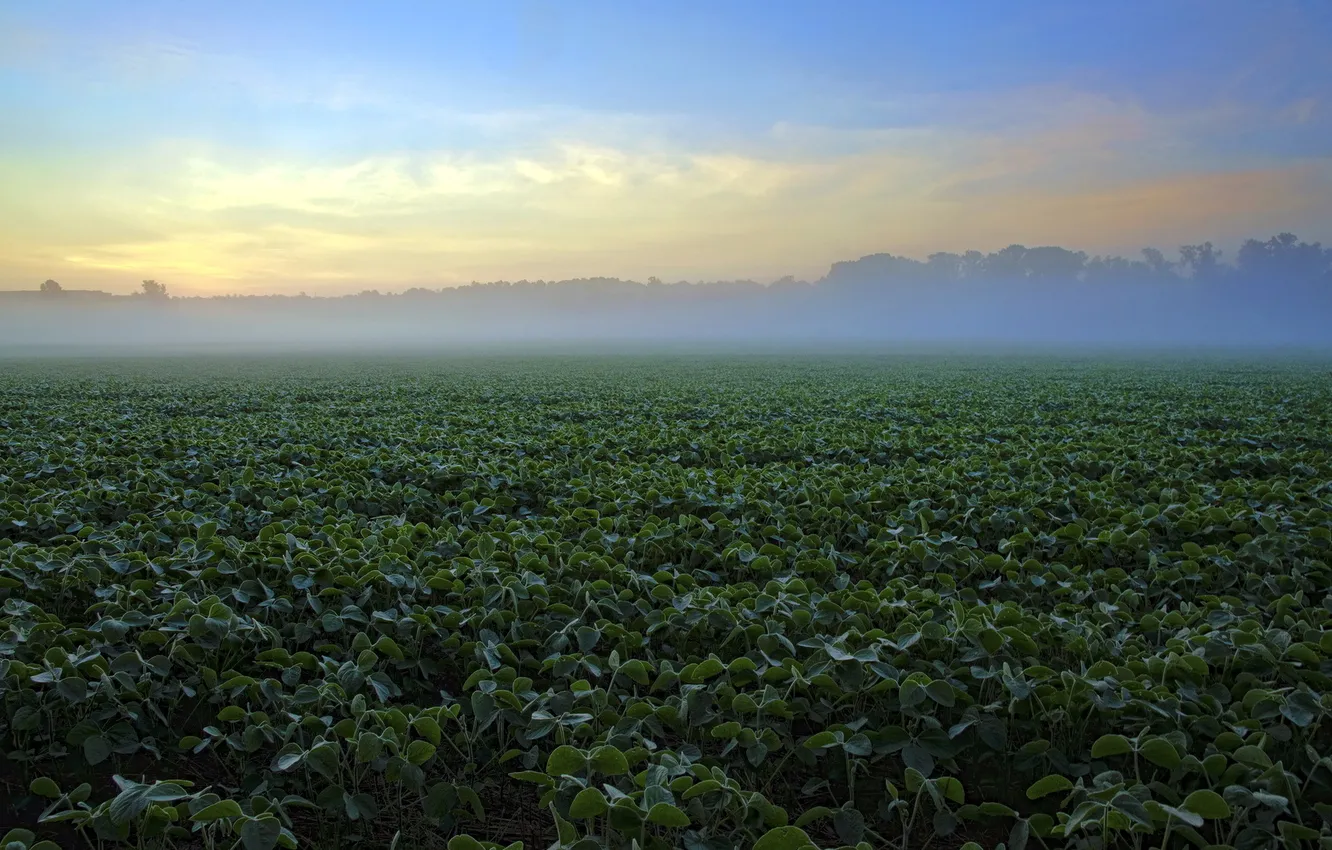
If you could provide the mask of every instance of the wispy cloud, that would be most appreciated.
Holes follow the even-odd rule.
[[[646,152],[591,143],[551,142],[539,149],[485,155],[447,151],[378,155],[330,165],[201,147],[154,158],[153,180],[135,185],[104,177],[95,196],[74,185],[50,185],[35,195],[70,203],[78,212],[61,220],[48,215],[44,238],[14,249],[36,261],[35,244],[50,244],[38,254],[77,273],[158,277],[187,290],[268,290],[319,285],[341,288],[435,285],[477,279],[613,274],[642,279],[653,273],[669,279],[821,274],[829,262],[879,250],[915,252],[1051,240],[1093,250],[1136,247],[1154,240],[1231,235],[1239,224],[1249,228],[1321,214],[1327,175],[1316,163],[1244,171],[1150,175],[1129,181],[1096,167],[1120,145],[1154,137],[1149,122],[1052,125],[1041,134],[865,133],[863,138],[830,145],[838,130],[778,128],[776,136],[801,135],[801,143],[777,154]],[[89,215],[135,223],[138,238],[90,239],[97,227],[77,225]]]
[[[1236,128],[1276,125],[1314,130],[1326,111],[1314,95],[1263,103],[1206,97],[1184,107],[1152,108],[1132,93],[1046,82],[1006,90],[906,91],[870,100],[830,88],[823,111],[785,104],[722,122],[706,113],[611,109],[509,97],[442,74],[416,76],[393,67],[283,54],[282,61],[154,31],[119,40],[0,25],[0,64],[60,84],[68,103],[27,102],[2,118],[0,152],[0,286],[27,285],[53,275],[129,288],[141,277],[163,278],[182,291],[294,290],[316,282],[330,289],[444,284],[474,279],[599,275],[702,279],[820,275],[830,262],[884,249],[915,254],[1023,242],[1059,242],[1093,251],[1313,226],[1331,220],[1328,161],[1217,147]],[[134,108],[155,119],[153,133],[120,117]],[[60,153],[48,152],[39,142],[38,129],[67,141]]]

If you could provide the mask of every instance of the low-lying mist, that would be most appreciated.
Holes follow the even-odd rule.
[[[1180,263],[1167,263],[1148,249],[1148,262],[1093,259],[1063,249],[1011,247],[995,254],[933,255],[927,263],[881,254],[834,265],[828,276],[812,284],[787,279],[768,286],[747,282],[704,284],[644,284],[610,279],[482,284],[449,289],[325,298],[294,296],[172,298],[155,285],[135,297],[54,290],[0,294],[0,349],[8,354],[173,349],[248,352],[301,349],[408,349],[541,344],[755,346],[770,349],[875,345],[906,346],[932,345],[1126,348],[1332,348],[1332,253],[1283,235],[1265,243],[1250,240],[1234,268],[1217,265],[1210,245],[1183,249]]]

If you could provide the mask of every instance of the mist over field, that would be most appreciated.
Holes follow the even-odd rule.
[[[130,297],[64,289],[52,282],[39,291],[0,293],[0,344],[6,352],[46,354],[64,351],[188,349],[252,352],[283,349],[429,348],[524,343],[756,345],[771,348],[841,345],[994,345],[1132,347],[1326,347],[1332,342],[1332,252],[1285,234],[1265,241],[1249,240],[1233,265],[1220,264],[1212,246],[1185,246],[1175,262],[1148,248],[1142,261],[1087,256],[1060,248],[1009,248],[989,254],[935,254],[925,263],[884,253],[833,265],[826,277],[811,283],[788,278],[766,285],[748,281],[690,284],[597,279],[554,282],[505,282],[391,294],[370,291],[343,297],[269,296],[172,298],[162,283]]]

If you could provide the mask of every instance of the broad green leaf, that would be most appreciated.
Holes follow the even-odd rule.
[[[795,826],[785,826],[771,829],[756,841],[752,850],[802,850],[816,845],[803,830]]]
[[[221,800],[198,811],[191,815],[191,820],[195,822],[209,822],[221,819],[240,817],[243,813],[239,804],[232,800]]]
[[[1072,782],[1062,775],[1052,774],[1046,776],[1029,786],[1026,792],[1028,799],[1035,800],[1051,794],[1071,790],[1073,786]]]
[[[944,797],[960,805],[965,803],[965,795],[962,783],[957,779],[953,777],[942,777],[934,781],[937,789]]]
[[[925,691],[932,700],[942,706],[949,707],[955,705],[955,692],[952,686],[947,682],[940,680],[934,680],[924,687]]]
[[[572,747],[565,745],[556,748],[547,759],[546,774],[553,776],[575,775],[584,771],[586,767],[586,760],[581,752]]]
[[[409,743],[406,752],[406,756],[409,763],[416,765],[420,765],[424,764],[432,758],[436,751],[436,747],[432,744],[422,740],[415,740]]]
[[[1175,747],[1168,741],[1162,738],[1150,738],[1142,743],[1139,752],[1149,761],[1160,766],[1172,769],[1180,764],[1181,760]]]
[[[1132,752],[1132,744],[1126,736],[1115,734],[1106,734],[1096,740],[1091,749],[1092,758],[1103,758],[1111,756],[1128,754]]]
[[[589,760],[592,767],[599,773],[606,776],[616,776],[628,773],[630,768],[624,753],[616,747],[609,745],[603,745],[592,750]]]
[[[690,826],[690,819],[682,810],[666,802],[659,802],[651,807],[646,816],[648,821],[663,826],[677,828],[682,828]]]
[[[34,794],[51,799],[56,799],[61,796],[61,792],[56,782],[48,777],[39,777],[31,781],[29,787],[29,791]]]
[[[799,827],[803,827],[818,820],[830,817],[834,814],[834,810],[825,806],[815,806],[805,811],[801,815],[795,822],[794,826]]]
[[[438,746],[442,740],[442,733],[440,725],[434,718],[424,715],[420,715],[412,720],[412,726],[419,734],[433,745]]]
[[[1195,813],[1206,819],[1225,819],[1231,816],[1231,808],[1220,795],[1213,791],[1205,789],[1200,789],[1189,794],[1185,799],[1181,808]]]
[[[1177,808],[1162,804],[1161,809],[1171,818],[1178,822],[1180,822],[1196,828],[1202,826],[1204,821],[1201,815],[1191,811],[1184,809]]]
[[[571,817],[585,819],[597,817],[607,811],[608,807],[607,799],[601,790],[589,786],[578,793],[570,804],[569,813]]]
[[[241,842],[245,850],[270,850],[277,846],[282,829],[281,824],[276,817],[266,814],[254,819],[247,820],[241,828]]]
[[[89,765],[97,765],[107,760],[112,754],[111,742],[101,735],[93,735],[84,739],[82,747],[85,759]]]

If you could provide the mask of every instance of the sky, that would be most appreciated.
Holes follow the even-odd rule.
[[[1289,231],[1332,242],[1332,8],[1327,0],[1125,0],[1114,2],[827,0],[415,2],[45,0],[0,4],[0,289],[32,289],[49,277],[68,287],[127,292],[152,277],[177,294],[388,291],[488,280],[612,276],[641,280],[818,278],[834,262],[882,251],[921,257],[935,251],[1055,244],[1099,254],[1212,240],[1232,252],[1239,239]]]

